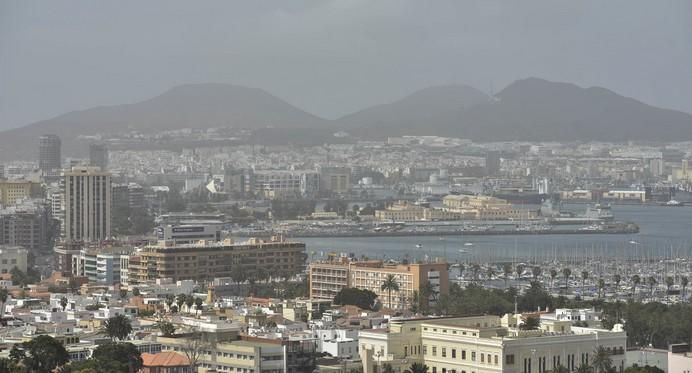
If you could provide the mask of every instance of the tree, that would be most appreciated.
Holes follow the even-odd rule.
[[[139,288],[135,287],[132,290],[133,297],[134,296],[140,296],[141,293],[140,292]]]
[[[583,271],[581,272],[582,284],[582,294],[584,291],[585,286],[585,282],[589,277],[589,272],[587,271]]]
[[[664,373],[664,370],[655,366],[652,366],[646,365],[642,367],[638,366],[637,364],[633,364],[632,366],[624,369],[623,373]]]
[[[688,285],[688,277],[684,276],[680,279],[682,289],[683,299],[686,298],[687,292],[686,294],[686,289]]]
[[[598,346],[594,352],[594,354],[591,365],[595,372],[596,373],[605,373],[609,371],[612,366],[612,360],[609,351],[603,346]]]
[[[372,310],[377,296],[375,293],[369,290],[363,290],[356,288],[342,288],[336,295],[333,302],[338,305],[355,305],[362,309]]]
[[[191,294],[187,294],[185,300],[185,304],[187,307],[187,312],[190,313],[191,311],[192,305],[193,305],[195,301],[193,296]]]
[[[62,309],[64,312],[68,303],[68,299],[64,296],[60,298],[60,304],[62,308]]]
[[[641,279],[640,276],[635,274],[636,275],[633,275],[631,279],[632,285],[632,290],[633,298],[636,293],[636,289],[639,284],[641,283]]]
[[[127,297],[128,291],[126,288],[121,288],[119,291],[119,295],[121,299],[125,299]]]
[[[399,285],[397,281],[395,276],[393,274],[389,274],[381,286],[381,290],[384,291],[388,291],[389,308],[392,309],[392,291],[399,291]]]
[[[539,266],[534,266],[532,269],[532,274],[535,281],[536,279],[537,281],[538,277],[542,275],[542,268]]]
[[[201,311],[202,310],[203,300],[200,298],[195,298],[195,308],[197,312]]]
[[[403,373],[428,373],[428,366],[421,363],[415,362]]]
[[[509,275],[512,273],[512,269],[511,264],[507,263],[503,265],[503,271],[505,287],[506,289],[507,287]]]
[[[657,281],[654,276],[650,276],[649,278],[648,276],[647,282],[650,288],[650,292],[652,296],[654,293],[654,287],[656,286],[657,282]]]
[[[569,288],[569,284],[568,280],[571,275],[571,269],[567,268],[563,268],[562,270],[562,274],[565,280],[565,286]]]
[[[554,285],[554,279],[557,277],[558,273],[555,269],[551,269],[550,271],[551,283],[551,287],[555,286]]]
[[[0,291],[0,317],[1,319],[4,314],[4,312],[5,304],[9,295],[9,291],[5,288],[1,288]]]
[[[602,278],[598,280],[598,295],[600,299],[602,295],[600,295],[603,293],[605,293],[605,287],[606,285],[604,279],[602,279]],[[604,297],[606,295],[604,294],[603,294]]]
[[[176,296],[176,303],[178,307],[178,310],[182,310],[182,307],[184,303],[185,305],[186,295],[181,293]]]
[[[471,269],[472,269],[473,277],[474,280],[477,281],[479,280],[479,275],[481,268],[481,266],[477,263],[473,263]]]
[[[189,367],[191,372],[197,372],[197,366],[200,358],[203,353],[209,348],[209,344],[202,339],[202,335],[198,332],[196,332],[191,335],[185,338],[183,343],[180,347],[180,351],[185,355],[189,362]]]
[[[175,296],[171,294],[168,294],[166,297],[165,303],[170,311],[171,307],[175,302]]]
[[[382,367],[382,373],[395,373],[395,371],[392,365],[388,363],[385,363]]]
[[[552,372],[550,373],[569,373],[570,371],[569,369],[564,366],[560,364],[561,365],[558,365],[550,371]]]
[[[615,282],[616,286],[616,290],[619,289],[619,285],[622,279],[620,274],[615,274],[613,277],[613,281]]]
[[[582,363],[582,364],[579,365],[576,370],[576,373],[592,373],[593,370],[590,365]]]
[[[520,329],[525,330],[535,330],[539,328],[540,326],[540,321],[537,317],[529,316],[531,317],[527,317],[525,321],[519,327]]]
[[[516,265],[517,277],[519,279],[521,278],[523,273],[525,269],[525,266],[521,264]]]
[[[47,335],[40,335],[27,342],[23,342],[18,348],[16,344],[10,353],[10,358],[13,362],[22,364],[29,372],[46,373],[52,372],[56,368],[66,364],[69,360],[69,354],[61,343],[52,337]]]
[[[670,288],[674,285],[674,281],[673,277],[669,276],[665,279],[666,284],[667,292],[668,297],[670,294]]]
[[[108,319],[105,323],[106,334],[113,340],[117,339],[122,340],[126,338],[132,331],[132,326],[130,321],[125,315],[119,314]]]
[[[173,335],[174,335],[176,329],[174,325],[171,323],[167,321],[160,321],[156,325],[161,332],[164,337],[169,337]]]
[[[141,354],[135,345],[127,342],[123,343],[117,343],[111,342],[98,346],[94,351],[91,358],[99,362],[116,362],[122,367],[124,372],[137,372],[142,368],[143,362]]]
[[[486,272],[489,280],[492,280],[495,275],[496,274],[495,269],[493,266],[489,266]]]

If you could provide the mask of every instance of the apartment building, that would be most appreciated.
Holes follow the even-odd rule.
[[[28,251],[22,247],[0,246],[0,273],[3,274],[9,273],[12,269],[16,267],[23,272],[27,272],[28,255]]]
[[[50,250],[55,233],[57,233],[57,226],[50,212],[50,206],[42,201],[38,200],[28,200],[16,205],[0,210],[0,245],[21,246],[33,252],[44,252]]]
[[[0,205],[5,206],[11,206],[17,203],[18,201],[40,195],[39,191],[40,187],[38,183],[26,180],[0,180]]]
[[[254,192],[257,194],[266,198],[272,199],[308,197],[312,197],[316,196],[320,189],[320,174],[315,171],[305,170],[301,171],[279,170],[263,170],[254,172]]]
[[[65,240],[84,241],[99,241],[108,239],[111,235],[111,173],[101,171],[98,167],[74,167],[70,171],[63,172],[64,234]]]
[[[415,362],[421,362],[428,366],[431,373],[546,373],[558,366],[563,366],[572,371],[592,360],[596,348],[601,345],[608,351],[615,367],[622,370],[625,362],[626,334],[618,324],[615,330],[575,327],[568,321],[542,320],[538,330],[521,330],[516,327],[516,317],[511,314],[503,317],[493,316],[459,317],[430,319],[391,320],[388,330],[379,329],[363,330],[359,333],[360,356],[363,362],[363,373],[372,373],[385,362],[403,370]]]
[[[351,188],[351,169],[347,167],[319,167],[320,179],[320,191],[326,193],[344,194],[349,192]]]
[[[343,288],[352,287],[370,290],[377,294],[384,306],[396,309],[405,309],[409,308],[414,298],[414,291],[420,293],[427,282],[432,286],[433,293],[428,301],[433,301],[435,295],[447,293],[449,289],[448,266],[446,262],[415,263],[407,264],[389,264],[379,260],[367,261],[358,261],[347,258],[338,258],[322,262],[314,262],[309,265],[308,273],[311,299],[333,300],[334,296]],[[382,284],[389,275],[394,275],[400,291],[392,291],[390,300],[388,292],[381,289]]]
[[[176,244],[171,241],[160,241],[156,244],[143,247],[136,255],[130,258],[128,274],[129,283],[143,282],[160,278],[170,278],[174,281],[190,279],[198,281],[204,281],[216,278],[233,277],[232,273],[240,268],[248,276],[252,276],[263,270],[269,273],[296,274],[303,270],[306,257],[304,243],[286,241],[276,237],[270,240],[252,239],[246,242],[236,243],[229,239],[221,241],[200,241],[189,244]]]

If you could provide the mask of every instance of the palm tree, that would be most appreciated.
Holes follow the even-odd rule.
[[[673,277],[668,276],[665,280],[667,289],[667,291],[666,293],[668,298],[670,295],[670,288],[674,285],[674,281]]]
[[[615,274],[613,277],[613,281],[614,281],[616,285],[616,289],[619,288],[619,285],[622,279],[620,274]]]
[[[1,303],[0,310],[0,317],[1,319],[4,314],[5,302],[6,302],[9,295],[7,288],[3,288],[1,289],[0,290],[0,305]]]
[[[532,272],[534,280],[537,280],[538,276],[539,276],[542,274],[542,270],[540,266],[535,266],[532,268]]]
[[[650,276],[647,281],[648,284],[650,288],[650,292],[652,296],[654,292],[654,287],[656,286],[657,282],[657,281],[654,276]]]
[[[550,371],[552,372],[550,373],[568,373],[570,372],[569,369],[564,366],[560,364],[561,365],[558,365]]]
[[[193,296],[191,295],[186,295],[185,302],[186,307],[187,305],[187,312],[190,313],[192,305],[193,305],[195,301]]]
[[[122,340],[126,338],[132,331],[132,326],[130,320],[122,314],[120,314],[106,320],[105,324],[106,334],[113,340],[117,339]]]
[[[392,365],[388,363],[385,363],[382,367],[382,373],[395,373],[395,371]]]
[[[520,264],[516,266],[517,278],[520,279],[525,269],[525,266],[521,264]]]
[[[182,307],[184,303],[185,305],[186,295],[181,293],[176,296],[176,303],[178,307],[178,310],[182,312]]]
[[[641,283],[641,279],[639,275],[633,275],[631,279],[632,284],[633,298],[636,293],[636,289],[639,284]]]
[[[582,294],[584,291],[585,286],[585,282],[589,277],[589,272],[587,271],[583,271],[581,272],[582,284]]]
[[[551,283],[551,287],[555,286],[554,285],[554,279],[557,277],[558,273],[555,269],[551,269],[550,271]]]
[[[587,364],[582,364],[578,366],[576,370],[576,373],[592,373],[592,367]]]
[[[479,264],[475,263],[472,265],[473,279],[477,281],[478,280],[478,276],[481,268]]]
[[[493,266],[490,266],[487,270],[488,279],[491,280],[492,280],[496,273],[495,274],[495,270]]]
[[[505,283],[505,288],[507,288],[508,278],[508,276],[512,273],[512,269],[511,264],[507,263],[503,266],[504,281]]]
[[[459,275],[462,279],[463,277],[463,273],[466,268],[465,268],[464,264],[459,264]]]
[[[389,307],[391,310],[392,306],[392,291],[399,291],[399,285],[397,282],[396,278],[393,274],[389,274],[382,285],[381,284],[381,289],[382,291],[386,291],[388,292],[389,302]]]
[[[567,268],[563,268],[562,270],[562,274],[565,280],[565,284],[569,289],[569,285],[568,280],[571,275],[571,269]]]
[[[604,293],[605,286],[606,286],[605,282],[602,278],[598,280],[598,293],[600,299],[601,297],[601,293]]]
[[[612,366],[612,360],[609,353],[604,346],[598,346],[594,352],[594,356],[591,364],[593,369],[597,373],[605,373],[609,371]]]
[[[681,286],[682,288],[683,298],[686,298],[687,293],[686,292],[686,288],[688,285],[688,279],[686,276],[682,276],[680,280]]]
[[[174,295],[170,294],[166,296],[166,298],[165,302],[168,307],[169,311],[170,310],[172,305],[174,304],[176,300]]]
[[[64,312],[68,303],[68,299],[64,296],[60,298],[60,304],[62,308],[62,309]]]
[[[403,372],[405,373],[428,373],[428,367],[422,363],[414,362],[408,369]]]

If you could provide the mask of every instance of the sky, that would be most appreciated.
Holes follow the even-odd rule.
[[[209,82],[229,83],[261,88],[309,112],[327,118],[336,118],[372,105],[393,101],[430,85],[466,84],[493,94],[519,78],[535,77],[587,86],[600,86],[653,105],[692,112],[692,1],[581,0],[465,1],[352,0],[202,1],[152,0],[144,1],[0,0],[0,129],[20,126],[68,112],[103,105],[130,103],[153,97],[179,84]]]

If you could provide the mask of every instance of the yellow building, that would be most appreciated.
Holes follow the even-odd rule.
[[[163,278],[170,278],[174,281],[189,279],[199,281],[203,281],[221,277],[232,277],[233,272],[241,268],[248,277],[255,275],[261,270],[269,274],[293,275],[303,270],[306,257],[304,243],[286,241],[278,239],[268,241],[256,239],[238,243],[227,239],[219,242],[213,241],[200,241],[195,243],[178,245],[171,241],[160,241],[154,245],[145,246],[137,253],[131,256],[129,261],[128,278],[131,283],[143,282]]]
[[[382,221],[390,221],[405,222],[422,221],[445,220],[457,220],[463,217],[460,213],[439,209],[416,205],[407,201],[398,201],[383,210],[375,210],[375,219]]]
[[[30,198],[31,196],[36,194],[35,191],[38,187],[37,183],[25,180],[0,180],[0,205],[7,206],[14,205],[19,200]]]
[[[359,334],[359,351],[363,364],[363,373],[371,373],[384,364],[391,364],[394,368],[403,370],[415,362],[421,362],[428,366],[431,373],[542,373],[550,371],[560,365],[573,371],[582,364],[588,364],[593,358],[594,350],[601,345],[610,352],[614,367],[622,369],[625,359],[626,333],[620,330],[614,331],[591,328],[573,327],[569,321],[543,320],[538,330],[521,330],[516,328],[516,318],[512,316],[501,318],[497,316],[476,316],[427,319],[391,320],[388,330],[362,330]]]
[[[331,261],[310,263],[308,271],[311,299],[333,300],[336,294],[343,288],[352,287],[369,290],[375,293],[384,306],[396,309],[405,309],[409,308],[414,298],[414,290],[420,294],[421,289],[426,283],[430,283],[435,294],[446,294],[449,289],[448,266],[446,262],[419,263],[407,264],[387,264],[379,260],[367,261],[357,261],[346,258],[340,258]],[[389,292],[380,288],[388,275],[394,275],[400,291],[393,291],[389,300]]]
[[[443,198],[443,205],[447,211],[458,213],[467,218],[482,220],[518,220],[535,218],[537,215],[537,211],[516,208],[510,203],[505,200],[491,196],[473,195],[448,195]]]

